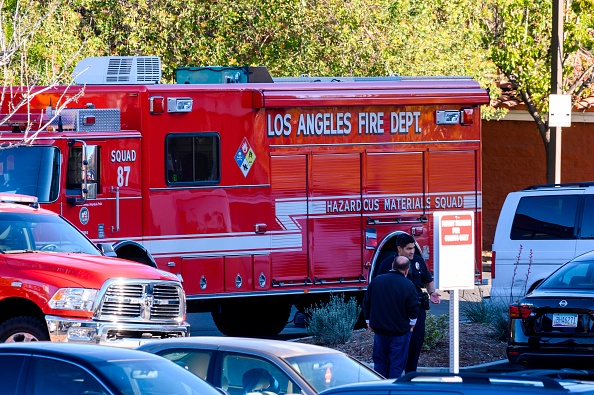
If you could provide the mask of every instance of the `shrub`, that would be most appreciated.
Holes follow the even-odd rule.
[[[471,322],[479,323],[489,325],[493,336],[497,339],[503,341],[507,339],[508,323],[508,305],[502,298],[492,299],[494,298],[487,299],[483,298],[479,301],[462,306],[463,315]]]
[[[509,304],[514,303],[513,287],[516,279],[518,268],[524,246],[520,245],[514,268],[513,275],[511,281],[510,293],[508,301],[505,297],[493,297],[487,298],[483,297],[482,290],[480,290],[480,296],[478,300],[462,306],[462,311],[467,320],[472,322],[481,323],[489,325],[494,338],[503,341],[507,340],[509,325]],[[524,285],[522,294],[526,293],[530,274],[534,251],[530,250],[528,260],[527,270],[525,274]]]
[[[437,343],[445,339],[449,326],[449,314],[445,314],[438,316],[436,316],[428,312],[427,311],[426,322],[425,335],[423,345],[423,350],[427,351],[436,348]]]
[[[489,324],[492,322],[496,307],[491,298],[488,299],[484,298],[482,290],[479,286],[479,295],[480,296],[465,300],[469,302],[461,306],[461,312],[468,321],[476,323]]]
[[[509,307],[507,303],[503,303],[503,300],[498,302],[492,302],[493,309],[492,307],[491,331],[492,335],[497,339],[503,341],[507,340],[509,324]]]
[[[358,305],[354,297],[345,302],[344,294],[332,294],[327,304],[319,304],[305,310],[310,317],[307,329],[307,333],[313,337],[313,343],[326,346],[346,343],[351,338],[354,327],[358,319],[361,309]]]
[[[464,316],[468,321],[476,323],[484,323],[482,324],[490,323],[492,319],[494,311],[493,310],[493,306],[488,299],[481,298],[479,301],[470,301],[469,303],[462,305],[461,309]]]
[[[493,297],[485,298],[482,293],[482,290],[479,289],[479,297],[473,300],[465,300],[469,302],[461,306],[461,312],[468,321],[488,325],[494,338],[503,341],[507,339],[508,323],[508,308],[509,303],[503,298],[497,298]]]

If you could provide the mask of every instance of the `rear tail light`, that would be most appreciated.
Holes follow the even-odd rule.
[[[519,305],[510,305],[509,308],[509,317],[512,318],[518,318],[525,319],[530,317],[530,316],[533,312],[533,306],[528,304],[523,304]]]
[[[492,251],[491,264],[491,279],[495,278],[495,272],[496,252],[494,251]]]

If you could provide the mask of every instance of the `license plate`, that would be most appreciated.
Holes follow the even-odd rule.
[[[555,327],[577,327],[578,319],[578,315],[576,314],[553,314],[553,322],[552,326]]]

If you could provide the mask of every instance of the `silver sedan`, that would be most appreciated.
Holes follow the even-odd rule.
[[[344,384],[380,380],[384,378],[364,364],[339,351],[324,347],[307,344],[276,340],[224,337],[194,337],[153,341],[142,345],[138,349],[162,356],[173,361],[231,395],[243,395],[255,392],[277,395],[294,394],[313,395],[323,390]]]

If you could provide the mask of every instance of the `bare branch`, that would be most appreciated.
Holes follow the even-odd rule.
[[[580,48],[577,53],[573,55],[575,68],[573,66],[575,80],[569,88],[567,94],[579,95],[584,89],[589,88],[594,78],[594,56],[588,51],[582,48]],[[584,69],[582,65],[588,64],[589,63],[590,65]]]
[[[3,84],[0,96],[0,106],[7,114],[0,114],[0,126],[5,125],[17,114],[26,114],[26,121],[20,121],[19,125],[23,133],[22,139],[15,145],[32,144],[39,133],[47,129],[70,103],[75,102],[84,95],[84,87],[78,87],[74,85],[74,79],[69,71],[84,47],[84,43],[61,67],[56,67],[53,60],[40,61],[39,70],[47,70],[45,76],[34,72],[28,58],[28,50],[31,46],[36,34],[40,33],[44,24],[58,8],[62,0],[48,0],[41,13],[32,6],[24,6],[20,0],[16,0],[13,14],[7,16],[5,12],[0,12],[0,65],[3,75]],[[52,90],[58,86],[65,86],[54,108],[49,114],[37,108],[36,113],[32,113],[31,104],[37,96]],[[0,9],[4,9],[5,0],[0,0]],[[15,86],[17,82],[21,86]]]
[[[40,30],[41,26],[46,19],[55,12],[59,4],[59,0],[51,0],[48,4],[45,13],[40,17],[31,16],[31,8],[22,9],[21,2],[17,0],[12,22],[12,31],[10,38],[6,37],[6,20],[4,15],[2,15],[0,30],[2,36],[1,47],[2,54],[0,57],[0,66],[2,66],[10,64],[14,55],[18,52],[22,50],[25,45],[30,41],[34,34]],[[0,6],[3,10],[4,6],[4,0],[2,0]]]

